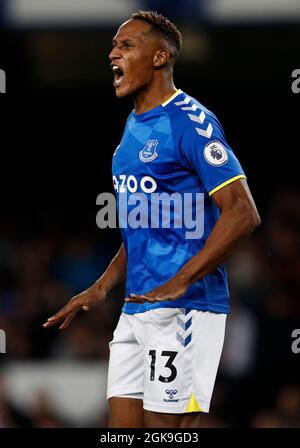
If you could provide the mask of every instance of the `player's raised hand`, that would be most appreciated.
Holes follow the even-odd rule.
[[[68,303],[59,311],[54,315],[48,319],[46,323],[43,324],[43,327],[48,328],[58,324],[60,324],[59,330],[67,328],[79,310],[89,311],[91,307],[104,300],[106,296],[106,293],[95,285],[92,285],[91,287],[79,294],[70,299]]]
[[[174,276],[173,278],[146,294],[136,294],[132,293],[129,298],[125,298],[125,302],[143,303],[148,302],[152,303],[166,301],[170,301],[175,300],[183,295],[186,291],[189,285],[184,277],[178,276]]]

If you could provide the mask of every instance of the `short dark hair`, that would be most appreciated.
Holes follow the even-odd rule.
[[[182,43],[182,36],[176,25],[164,16],[154,11],[149,10],[147,11],[140,10],[132,14],[132,19],[142,20],[152,25],[153,29],[161,34],[175,49],[174,55],[176,59],[181,49]]]

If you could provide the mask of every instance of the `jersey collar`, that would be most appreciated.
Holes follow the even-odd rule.
[[[182,93],[182,90],[181,89],[177,89],[175,93],[170,96],[172,97],[170,97],[163,103],[162,104],[163,108],[164,107],[168,104],[175,98],[180,94]]]

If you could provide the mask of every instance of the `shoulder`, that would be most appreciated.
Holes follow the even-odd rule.
[[[164,107],[169,116],[173,131],[177,136],[183,138],[185,135],[189,137],[201,137],[209,139],[211,138],[214,132],[221,130],[221,126],[215,114],[193,97],[181,91],[172,101],[167,103]]]
[[[125,126],[128,126],[128,124],[133,123],[135,121],[134,118],[134,111],[132,110],[129,114],[126,119]]]

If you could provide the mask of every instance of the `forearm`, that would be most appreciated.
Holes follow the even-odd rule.
[[[202,249],[184,265],[177,275],[181,277],[190,285],[199,280],[214,270],[230,256],[234,251],[252,232],[258,224],[255,220],[255,216],[252,218],[247,217],[237,209],[234,211],[222,212],[220,217],[212,231],[206,243]]]
[[[111,262],[108,267],[98,280],[95,282],[94,287],[98,288],[107,293],[112,289],[125,280],[126,276],[127,264],[127,259],[123,243],[118,252]]]

